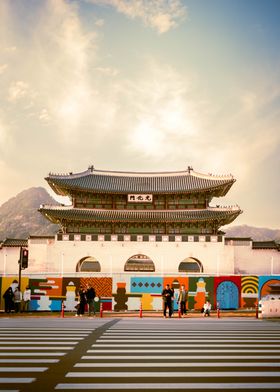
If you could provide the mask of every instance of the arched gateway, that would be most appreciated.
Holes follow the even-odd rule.
[[[189,257],[185,259],[179,264],[178,272],[196,273],[202,273],[203,271],[203,266],[201,262],[197,259],[195,258]]]
[[[78,263],[76,267],[76,272],[101,272],[101,267],[99,262],[93,257],[87,256],[89,257],[82,258]]]
[[[138,254],[129,258],[125,264],[124,271],[143,271],[154,272],[155,270],[155,266],[153,262],[148,256],[142,254]]]

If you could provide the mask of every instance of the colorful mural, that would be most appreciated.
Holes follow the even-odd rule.
[[[243,276],[245,277],[241,277],[241,308],[253,308],[255,307],[257,302],[258,296],[259,278],[256,276]]]
[[[29,311],[60,311],[63,300],[66,311],[75,311],[75,306],[77,302],[77,292],[80,286],[86,287],[88,283],[96,289],[96,312],[100,307],[101,302],[103,306],[103,310],[116,311],[139,310],[141,305],[144,311],[162,310],[162,303],[161,292],[167,283],[174,289],[174,311],[178,309],[177,300],[180,286],[184,285],[188,292],[187,309],[200,311],[205,301],[209,300],[215,310],[218,301],[221,309],[253,308],[256,304],[258,299],[270,293],[270,284],[280,283],[280,276],[222,276],[216,277],[206,276],[200,277],[188,276],[139,276],[135,277],[130,274],[117,274],[112,277],[49,277],[45,276],[33,278],[23,277],[21,283],[22,291],[29,285],[32,297]],[[3,294],[9,286],[16,287],[19,278],[15,277],[0,277],[1,300],[0,305],[2,311],[4,308]]]
[[[280,283],[280,277],[276,275],[277,276],[270,275],[272,276],[260,276],[259,279],[259,299],[269,294],[270,294],[270,287],[269,287],[271,284]]]

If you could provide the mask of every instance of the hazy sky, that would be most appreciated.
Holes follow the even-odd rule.
[[[44,178],[50,172],[62,173],[85,171],[92,163],[97,169],[147,171],[184,170],[189,164],[198,172],[218,174],[232,174],[238,179],[226,198],[213,201],[223,205],[237,204],[245,211],[234,223],[276,228],[280,228],[280,39],[280,0],[67,0],[0,0],[0,205],[21,191],[32,186],[44,186],[49,190]]]

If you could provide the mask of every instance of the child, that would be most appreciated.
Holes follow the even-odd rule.
[[[207,316],[210,316],[211,305],[212,304],[208,301],[207,300],[203,307],[204,311],[204,318],[207,314]]]

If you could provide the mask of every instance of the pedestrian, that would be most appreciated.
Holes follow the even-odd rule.
[[[173,316],[172,315],[172,308],[173,292],[168,283],[165,288],[162,292],[163,306],[163,314],[166,319],[167,315],[166,317],[167,307],[169,311],[169,317]]]
[[[96,293],[94,288],[89,284],[87,285],[86,296],[88,307],[88,316],[91,316],[92,311],[95,316],[95,301]]]
[[[22,294],[19,288],[20,287],[16,287],[14,291],[14,295],[13,299],[15,308],[15,312],[17,313],[20,312],[21,308],[22,296]]]
[[[12,288],[13,287],[8,287],[8,288],[3,295],[5,306],[5,313],[10,313],[12,310],[14,306],[13,297],[14,299],[14,294]]]
[[[210,316],[211,307],[211,303],[208,301],[206,301],[203,307],[204,311],[204,318],[207,314],[207,316]]]
[[[81,285],[78,292],[78,301],[77,312],[76,316],[80,316],[80,317],[84,314],[85,308],[85,306],[87,302],[86,296],[86,292],[84,288]]]
[[[181,286],[178,299],[178,303],[180,307],[180,311],[182,316],[186,315],[186,306],[187,296],[187,292],[184,285],[181,285]]]
[[[31,298],[31,290],[29,286],[27,286],[24,291],[23,294],[22,308],[22,312],[28,312],[29,310],[29,306]]]

